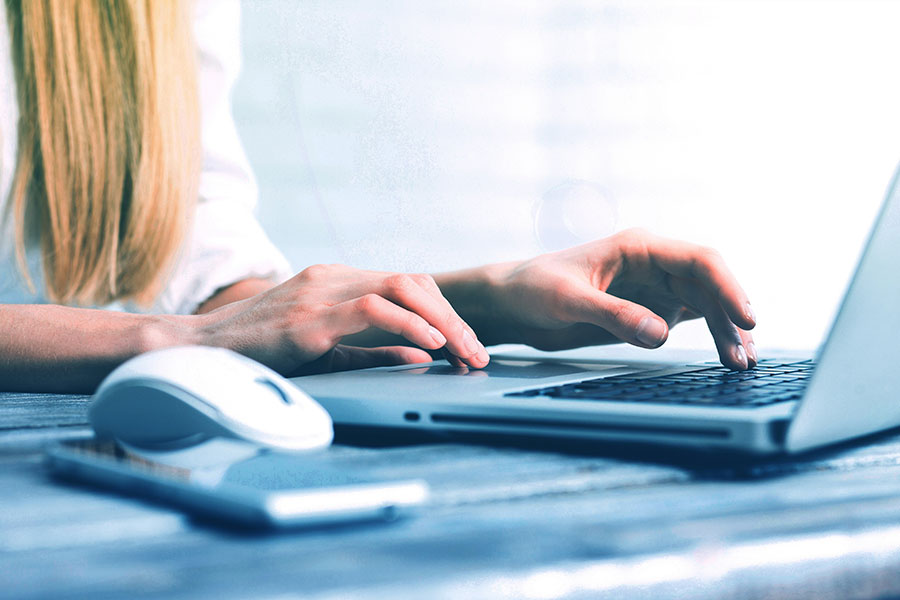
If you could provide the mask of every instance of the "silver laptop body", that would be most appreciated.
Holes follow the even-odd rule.
[[[633,379],[666,377],[715,367],[708,363],[689,363],[671,352],[666,361],[627,358],[635,353],[619,346],[623,359],[591,359],[592,351],[586,350],[582,359],[569,352],[561,358],[534,360],[528,355],[500,354],[482,371],[453,368],[443,361],[424,365],[408,365],[302,377],[292,380],[327,408],[336,424],[571,438],[610,441],[624,441],[731,450],[761,454],[796,452],[900,426],[900,363],[897,359],[900,328],[900,167],[894,175],[881,210],[829,334],[816,357],[817,366],[799,399],[756,406],[724,406],[548,397],[535,390],[552,389],[589,380],[627,376]],[[612,357],[617,347],[607,347],[605,354]],[[798,356],[786,362],[799,361],[809,357]],[[526,392],[533,395],[509,395]]]

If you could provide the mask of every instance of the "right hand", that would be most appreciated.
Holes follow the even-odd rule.
[[[198,316],[201,343],[227,347],[253,358],[286,375],[315,370],[335,370],[392,364],[427,362],[434,359],[424,350],[442,350],[451,363],[479,368],[486,366],[489,360],[488,354],[467,323],[462,320],[444,297],[431,276],[422,274],[406,274],[366,271],[340,265],[316,265],[306,269],[284,283],[246,299],[228,304],[207,314]],[[343,337],[374,328],[403,337],[421,349],[401,346],[385,346],[377,348],[357,348],[338,345]]]

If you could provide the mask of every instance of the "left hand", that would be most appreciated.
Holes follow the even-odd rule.
[[[648,348],[658,347],[666,341],[670,327],[684,320],[704,317],[712,334],[722,363],[735,370],[756,366],[758,359],[750,330],[757,322],[746,295],[717,252],[709,248],[662,238],[640,230],[627,230],[605,239],[557,252],[546,254],[518,264],[497,265],[493,277],[493,336],[499,340],[523,343],[545,350],[555,350],[622,341]]]

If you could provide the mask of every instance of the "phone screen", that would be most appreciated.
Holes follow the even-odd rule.
[[[182,450],[160,452],[144,450],[113,441],[92,439],[66,441],[48,452],[48,464],[53,471],[61,475],[114,487],[127,492],[175,502],[197,512],[246,522],[276,526],[327,523],[358,519],[394,518],[400,508],[421,504],[427,498],[427,485],[421,481],[380,481],[342,467],[328,464],[327,451],[304,453],[283,453],[270,451],[245,442],[221,438],[215,438]]]

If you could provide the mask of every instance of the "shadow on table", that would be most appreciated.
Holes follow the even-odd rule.
[[[580,456],[592,456],[639,463],[672,466],[689,471],[695,480],[754,480],[780,477],[822,468],[834,461],[849,459],[869,462],[885,455],[892,465],[900,461],[900,427],[895,428],[815,450],[792,455],[785,454],[762,456],[732,451],[692,449],[645,443],[580,440],[490,433],[444,433],[398,428],[380,428],[359,426],[335,425],[335,443],[374,448],[443,443],[469,444],[561,453]]]

